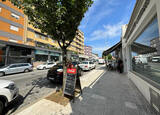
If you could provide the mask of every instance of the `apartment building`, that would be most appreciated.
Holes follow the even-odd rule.
[[[57,42],[49,37],[49,36],[43,33],[38,29],[34,28],[33,26],[28,23],[29,21],[26,15],[24,15],[23,11],[19,9],[8,1],[8,0],[6,2],[2,2],[2,0],[0,0],[0,51],[0,66],[6,65],[7,64],[24,62],[31,63],[36,62],[57,61],[61,60],[61,51],[59,46]],[[79,30],[78,29],[77,34],[68,50],[77,54],[84,54],[84,33]]]
[[[9,1],[3,2],[0,0],[0,37],[0,66],[2,66],[8,64],[22,62],[31,62],[32,56],[31,57],[33,47],[25,45],[24,42],[25,37],[24,36],[24,28],[26,28],[25,25],[25,17],[22,11],[10,3]]]
[[[92,55],[92,47],[90,46],[86,46],[85,44],[84,49],[84,54],[90,57],[91,59]]]
[[[68,49],[77,53],[78,54],[84,54],[84,33],[82,31],[78,30],[76,35],[72,43],[71,44],[71,45]]]
[[[34,46],[35,50],[34,51],[34,62],[39,62],[54,61],[58,61],[60,57],[61,53],[58,43],[52,39],[47,35],[43,33],[42,34],[40,30],[35,28],[31,25],[27,23],[27,27],[26,34],[25,44],[30,46]]]
[[[35,47],[35,60],[33,61],[38,62],[44,62],[48,60],[51,61],[57,61],[62,59],[60,59],[61,57],[61,53],[60,48],[57,42],[58,41],[55,41],[45,34],[40,32],[42,31],[38,30],[40,29],[35,29],[33,26],[28,24],[27,27],[26,39],[26,43],[27,45],[31,45]],[[71,42],[71,46],[67,49],[71,52],[75,52],[73,53],[80,54],[84,54],[84,34],[79,30],[78,29],[77,34],[74,39],[72,43]],[[72,56],[70,57],[73,57],[72,53],[71,54]],[[75,56],[77,59],[77,55]]]

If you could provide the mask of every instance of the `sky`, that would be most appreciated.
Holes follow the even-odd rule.
[[[136,0],[93,0],[94,2],[87,12],[86,12],[85,16],[82,21],[79,27],[79,28],[83,33],[84,31],[85,43],[83,44],[87,45],[92,46],[92,51],[93,53],[97,53],[99,56],[100,57],[102,56],[102,52],[107,49],[111,47],[120,41],[121,31],[121,26],[128,23],[130,19],[131,14],[133,10]]]

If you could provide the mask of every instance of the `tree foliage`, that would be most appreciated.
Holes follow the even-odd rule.
[[[86,12],[93,2],[92,0],[10,0],[11,2],[19,8],[21,8],[28,17],[30,21],[30,25],[31,24],[36,28],[40,29],[42,31],[40,32],[46,33],[52,38],[55,40],[57,40],[61,48],[67,48],[73,40],[76,34],[77,29],[80,24],[81,21],[84,16],[85,11]]]
[[[112,55],[110,54],[107,55],[108,60],[111,60],[112,59]]]

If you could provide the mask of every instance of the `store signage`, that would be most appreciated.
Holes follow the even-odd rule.
[[[72,96],[74,96],[75,87],[76,83],[76,75],[77,71],[76,73],[76,68],[67,68],[67,73],[66,84],[64,92],[64,94]]]
[[[77,77],[77,68],[67,68],[67,75],[65,87],[64,94],[67,95],[72,96],[73,97],[73,101],[74,101],[75,93],[75,89],[77,86],[80,90],[82,94],[82,92],[81,85],[79,77]]]

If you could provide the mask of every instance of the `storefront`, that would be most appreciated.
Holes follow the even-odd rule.
[[[122,50],[124,59],[123,59],[128,73],[128,77],[130,78],[153,108],[159,112],[160,112],[160,101],[159,103],[160,97],[160,46],[160,1],[158,0],[144,0],[143,2],[141,1],[137,1],[133,12],[129,23],[124,36],[122,38]]]
[[[13,42],[8,42],[0,41],[1,42],[0,47],[0,67],[6,65],[16,63],[30,63],[32,64],[33,55],[32,55],[34,50],[33,47],[28,46],[20,44],[12,43]]]
[[[42,50],[36,49],[35,52],[35,62],[39,61],[40,62],[55,61],[53,62],[58,61],[59,61],[60,55],[60,54],[61,53],[47,50]]]
[[[6,45],[4,44],[0,44],[0,67],[5,65],[6,53]]]
[[[49,53],[50,59],[48,60],[52,61],[56,61],[54,62],[59,61],[60,61],[60,53],[50,52]]]

